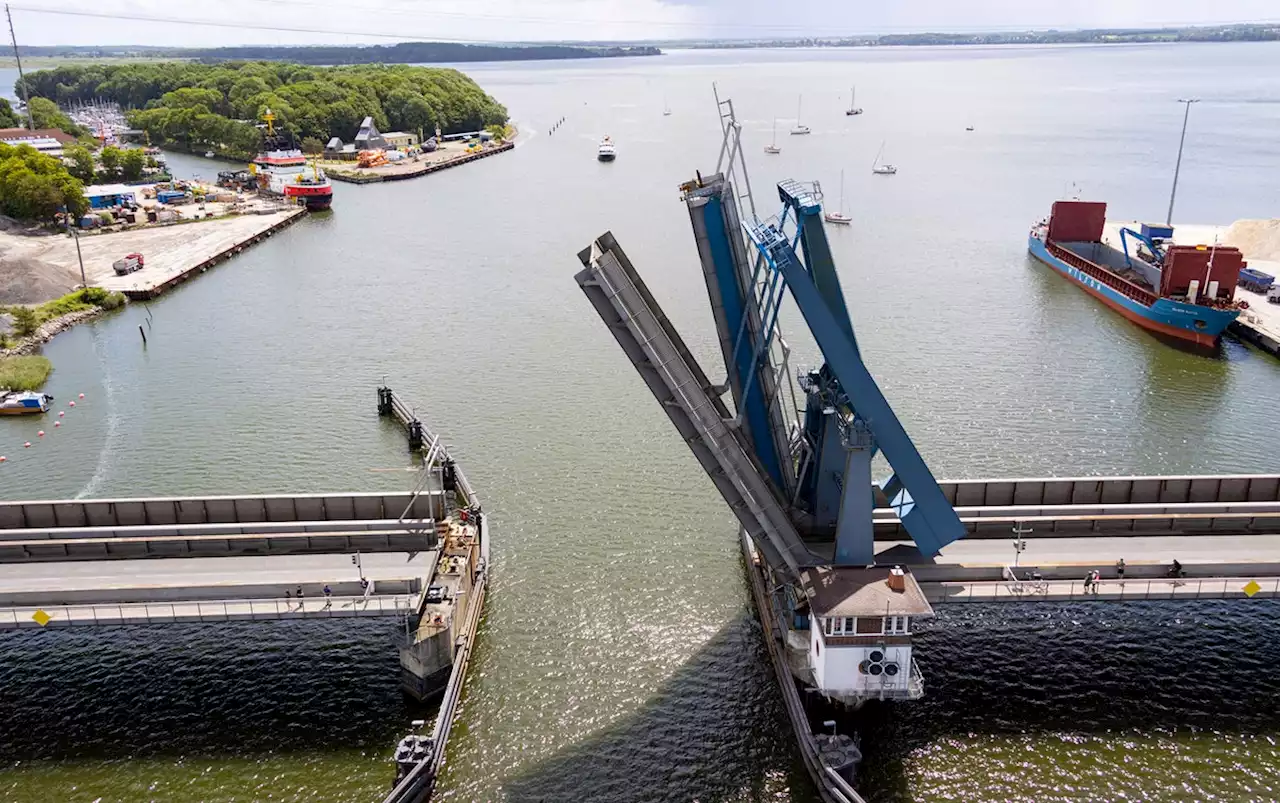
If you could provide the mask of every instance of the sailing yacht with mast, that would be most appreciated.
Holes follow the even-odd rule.
[[[850,107],[844,112],[848,116],[862,115],[863,111],[861,108],[856,106],[856,87],[851,87],[851,100]]]
[[[884,150],[885,144],[882,140],[882,144],[873,163],[872,173],[880,175],[896,175],[897,169],[895,165],[880,162]]]
[[[770,154],[778,154],[782,151],[776,142],[777,118],[775,118],[773,122],[773,137],[771,143],[764,148],[765,153]]]
[[[801,118],[802,96],[798,98],[796,125],[791,130],[791,135],[806,135],[811,133],[811,129],[800,122]]]
[[[844,172],[842,169],[841,174],[840,207],[838,212],[826,212],[824,215],[824,220],[829,223],[847,225],[851,223],[852,218],[845,213],[844,208]]]

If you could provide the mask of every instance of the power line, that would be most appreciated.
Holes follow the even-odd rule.
[[[150,15],[79,11],[45,8],[37,8],[15,5],[12,9],[39,14],[151,22],[246,30],[260,30],[277,32],[306,33],[336,36],[356,36],[403,41],[407,39],[416,38],[437,42],[465,44],[505,44],[495,41],[457,39],[403,32],[391,33],[347,30],[343,31],[297,26],[255,24],[243,22],[226,22],[211,20],[198,20]]]

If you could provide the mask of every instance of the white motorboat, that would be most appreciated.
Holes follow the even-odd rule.
[[[610,136],[606,135],[599,144],[598,151],[598,160],[602,162],[610,162],[615,160],[616,156],[616,148]]]

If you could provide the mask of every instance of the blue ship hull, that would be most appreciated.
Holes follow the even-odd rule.
[[[1227,310],[1156,297],[1153,303],[1147,304],[1124,293],[1077,268],[1050,252],[1044,241],[1033,232],[1028,238],[1028,251],[1037,259],[1052,268],[1131,321],[1148,330],[1202,346],[1213,346],[1218,343],[1222,334],[1239,314],[1239,310]]]

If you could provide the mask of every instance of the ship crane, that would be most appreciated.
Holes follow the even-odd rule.
[[[1165,257],[1165,253],[1162,242],[1141,232],[1123,226],[1120,230],[1121,243],[1127,267],[1133,267],[1129,251],[1128,238],[1133,238],[1146,245],[1152,256],[1152,263],[1157,267],[1163,267]],[[1140,251],[1138,257],[1143,258]]]
[[[747,173],[732,101],[717,99],[723,137],[716,169],[680,186],[694,234],[725,369],[724,382],[711,382],[611,233],[604,234],[578,255],[583,267],[576,280],[736,516],[764,563],[773,593],[771,614],[783,625],[800,681],[837,701],[857,705],[868,699],[913,699],[922,693],[922,681],[910,653],[908,621],[933,612],[910,573],[892,563],[877,565],[872,514],[878,503],[893,508],[921,554],[928,559],[965,534],[965,529],[863,360],[824,229],[820,185],[787,180],[776,185],[781,209],[770,217],[760,217]],[[795,378],[789,365],[790,350],[779,328],[779,312],[789,292],[822,354],[822,366]],[[872,459],[883,454],[894,473],[879,485],[872,481]]]

